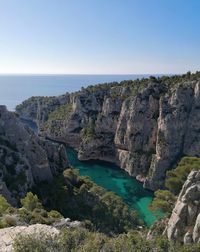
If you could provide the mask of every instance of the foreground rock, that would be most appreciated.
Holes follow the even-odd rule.
[[[54,174],[57,174],[60,170],[64,170],[68,165],[63,145],[53,144],[39,139],[37,135],[19,120],[14,113],[8,112],[5,106],[0,106],[0,193],[11,203],[15,205],[18,199],[22,198],[30,188],[39,182],[52,179]]]
[[[186,243],[196,242],[200,242],[200,171],[192,171],[189,175],[182,189],[177,201],[174,209],[170,218],[165,232],[170,240],[179,241]]]
[[[22,235],[39,234],[43,233],[46,235],[51,235],[53,236],[59,234],[59,230],[54,227],[42,224],[34,224],[36,225],[24,226],[19,226],[0,229],[0,251],[3,252],[12,252],[13,250],[13,246],[14,240],[18,235]]]

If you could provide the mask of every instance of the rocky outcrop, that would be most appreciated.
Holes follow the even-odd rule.
[[[37,135],[29,128],[24,125],[14,113],[8,112],[5,106],[0,106],[0,193],[4,195],[8,201],[15,205],[17,199],[21,198],[31,187],[39,182],[52,179],[53,175],[67,167],[67,161],[63,146],[50,143],[39,139]]]
[[[39,120],[40,127],[43,131],[43,135],[66,143],[78,151],[78,157],[83,160],[96,159],[112,162],[124,169],[131,175],[142,181],[147,188],[156,190],[164,187],[165,172],[174,167],[182,156],[199,156],[200,139],[199,135],[200,129],[199,117],[200,113],[200,86],[199,77],[198,73],[192,81],[190,75],[183,78],[168,78],[161,80],[153,78],[134,82],[129,81],[118,84],[107,84],[90,87],[69,95],[68,100],[65,100],[66,104],[70,104],[71,110],[61,119],[51,120],[51,112],[47,114],[48,109],[45,108],[46,117],[37,116],[44,119]],[[27,117],[32,118],[30,111],[33,106],[33,102],[28,100],[16,111],[23,117],[25,113]],[[34,108],[39,115],[44,113],[39,105]],[[56,107],[53,112],[59,112]]]
[[[200,171],[192,171],[189,175],[180,193],[174,209],[170,218],[165,232],[170,240],[180,241],[186,243],[196,242],[200,242]]]
[[[117,154],[119,161],[120,166],[124,169],[129,172],[129,174],[135,177],[139,175],[143,176],[147,176],[152,157],[152,156],[156,151],[157,127],[157,123],[159,108],[159,99],[162,88],[157,85],[151,85],[135,97],[132,97],[124,101],[121,111],[117,128],[115,136],[115,145],[117,149]]]
[[[32,97],[16,107],[16,111],[20,114],[21,118],[28,120],[32,120],[38,123],[42,122],[41,123],[45,122],[48,118],[49,113],[55,110],[59,106],[64,104],[69,103],[69,95],[67,92],[65,95],[57,96],[59,97],[54,96],[50,97]]]
[[[33,224],[35,225],[25,226],[19,226],[6,228],[0,229],[0,238],[1,236],[0,243],[0,251],[5,252],[10,252],[14,251],[13,247],[14,239],[21,235],[36,235],[36,236],[40,234],[51,235],[52,237],[59,234],[59,230],[54,227],[49,226],[42,224]]]

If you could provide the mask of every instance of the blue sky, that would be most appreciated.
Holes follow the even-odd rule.
[[[78,74],[107,74],[162,73],[181,73],[189,70],[193,71],[200,70],[200,0],[194,0],[0,0],[0,73],[55,73]]]

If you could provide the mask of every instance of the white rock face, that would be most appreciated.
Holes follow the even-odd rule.
[[[145,187],[154,190],[160,189],[164,187],[164,183],[166,171],[174,167],[179,159],[184,156],[200,156],[200,82],[198,79],[194,81],[183,81],[179,83],[160,83],[151,81],[137,92],[128,85],[124,87],[120,86],[114,86],[98,87],[87,89],[71,94],[69,99],[64,102],[70,102],[72,106],[72,112],[64,119],[60,121],[46,121],[46,127],[44,131],[49,137],[65,142],[77,150],[79,158],[83,160],[96,159],[108,161],[112,162],[124,169],[131,175],[144,181]],[[48,112],[52,111],[53,107],[47,104],[47,106],[37,106],[36,102],[29,99],[21,105],[18,111],[21,116],[26,116],[35,120],[37,113],[32,113],[32,109],[39,111],[40,124],[44,122],[43,118],[48,118]],[[81,133],[83,129],[88,129],[92,124],[92,134],[88,134],[84,137]],[[40,104],[43,103],[41,98]]]
[[[37,234],[42,233],[53,236],[59,234],[59,230],[53,227],[47,225],[39,224],[34,224],[36,225],[24,226],[19,226],[0,229],[0,251],[3,252],[12,252],[13,250],[13,245],[14,239],[18,236],[16,235],[21,235],[26,234],[24,235],[33,234]]]
[[[185,183],[184,184],[175,206],[175,207],[169,220],[168,225],[165,231],[170,241],[171,240],[175,240],[184,241],[184,243],[196,242],[200,242],[200,171],[192,171],[189,175]]]

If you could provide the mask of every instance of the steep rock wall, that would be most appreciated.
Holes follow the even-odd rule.
[[[150,80],[142,87],[135,89],[135,87],[130,85],[101,86],[91,89],[84,89],[79,92],[71,94],[66,103],[71,104],[71,109],[64,119],[40,121],[43,134],[48,137],[63,141],[77,150],[79,158],[83,160],[94,159],[99,159],[115,163],[125,170],[131,175],[144,182],[145,187],[155,190],[163,187],[166,170],[173,168],[180,158],[187,155],[200,156],[199,148],[200,144],[200,122],[199,112],[200,106],[199,82],[198,79],[193,81],[181,81],[170,85],[164,82],[160,83]],[[26,109],[22,104],[19,114],[23,116],[22,110],[28,111],[28,104],[32,105],[32,101],[26,101]],[[27,116],[31,118],[31,113]],[[48,112],[45,118],[48,118]]]

